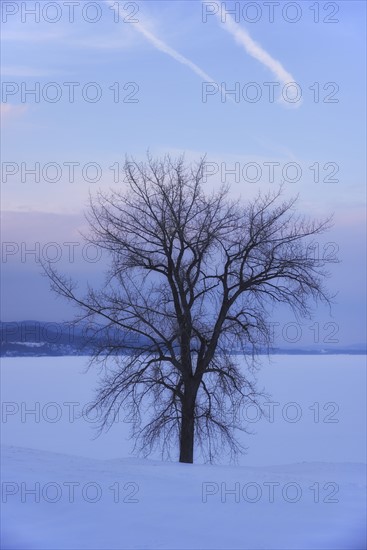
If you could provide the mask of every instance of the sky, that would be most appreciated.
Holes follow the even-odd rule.
[[[247,200],[259,189],[266,191],[285,181],[285,195],[299,194],[299,210],[319,219],[334,213],[334,228],[319,242],[320,253],[340,259],[340,263],[330,263],[330,289],[337,294],[332,311],[317,309],[302,330],[306,340],[310,339],[312,323],[319,323],[321,341],[327,341],[331,321],[337,327],[338,343],[355,344],[365,341],[366,222],[365,151],[365,2],[221,2],[181,1],[111,2],[1,2],[2,50],[1,126],[2,294],[1,319],[6,322],[33,319],[48,321],[69,320],[75,312],[72,307],[49,293],[49,285],[34,257],[39,253],[83,283],[101,284],[105,262],[83,244],[80,231],[86,230],[84,216],[89,197],[99,189],[123,187],[121,168],[126,155],[142,160],[148,149],[155,156],[185,154],[188,163],[206,155],[208,191],[224,182],[231,184],[231,195]],[[282,326],[295,320],[282,314]]]

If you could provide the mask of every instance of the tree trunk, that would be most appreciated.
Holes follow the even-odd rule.
[[[186,388],[184,397],[182,401],[182,413],[180,433],[180,457],[179,461],[185,463],[193,463],[194,445],[194,417],[196,393],[192,388]]]

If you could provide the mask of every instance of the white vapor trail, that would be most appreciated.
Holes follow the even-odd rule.
[[[204,80],[214,82],[214,79],[206,73],[198,66],[187,58],[169,46],[146,29],[141,23],[136,23],[136,29],[142,34],[159,50],[168,55],[180,63],[190,68],[190,69]]]
[[[215,80],[198,66],[187,58],[181,54],[164,42],[158,38],[152,33],[145,28],[140,22],[136,22],[138,23],[134,23],[134,28],[144,36],[155,48],[168,55],[180,63],[188,67],[196,74],[205,81],[215,82]],[[106,0],[106,3],[110,5],[118,14],[122,19],[122,15],[119,10],[119,3],[117,8],[115,7],[117,3],[112,0]]]
[[[270,70],[281,83],[285,84],[295,81],[294,77],[284,68],[280,62],[275,59],[257,43],[252,39],[248,32],[235,22],[231,15],[227,12],[221,3],[220,5],[220,11],[216,11],[216,15],[223,25],[223,28],[232,35],[237,43],[244,47],[248,54],[256,59]]]

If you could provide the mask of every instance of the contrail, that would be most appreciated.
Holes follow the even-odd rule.
[[[196,74],[201,78],[206,81],[215,82],[215,80],[198,66],[187,58],[181,54],[164,42],[158,38],[152,33],[145,28],[140,22],[136,22],[138,23],[134,23],[134,27],[157,49],[168,55],[180,63],[188,67]],[[110,5],[118,15],[118,16],[122,18],[122,14],[120,12],[119,3],[116,9],[116,2],[113,2],[113,0],[106,0],[106,3]]]
[[[214,12],[223,25],[223,28],[232,35],[237,43],[244,47],[247,53],[251,56],[256,59],[271,71],[280,83],[287,84],[295,81],[294,77],[287,71],[279,61],[275,59],[258,44],[251,37],[248,32],[235,22],[231,15],[226,10],[220,3],[220,11]]]
[[[178,52],[169,46],[146,29],[141,23],[136,23],[136,29],[142,34],[159,50],[165,53],[180,63],[190,68],[190,69],[204,80],[214,82],[215,80],[209,75],[194,63]]]

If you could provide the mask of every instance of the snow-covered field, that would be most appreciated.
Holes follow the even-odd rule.
[[[276,356],[270,364],[265,360],[259,380],[273,396],[267,407],[271,418],[258,420],[256,409],[250,408],[242,412],[244,419],[250,421],[255,434],[243,438],[249,450],[237,466],[225,464],[214,466],[204,464],[186,465],[153,459],[147,460],[132,457],[128,437],[129,425],[122,416],[109,433],[94,440],[93,418],[83,418],[79,415],[92,396],[96,380],[96,372],[83,373],[85,358],[3,358],[1,368],[2,396],[2,548],[84,549],[140,548],[149,549],[344,549],[357,550],[366,548],[365,527],[366,450],[365,445],[366,421],[366,358],[362,356]]]

